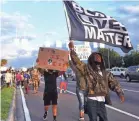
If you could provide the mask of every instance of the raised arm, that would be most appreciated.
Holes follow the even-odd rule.
[[[81,71],[84,71],[84,66],[85,64],[81,61],[77,55],[77,54],[74,50],[74,45],[72,41],[70,41],[69,46],[70,51],[70,55],[72,62],[75,67]]]
[[[75,74],[76,72],[76,68],[73,64],[71,60],[70,59],[69,64],[71,68],[74,72]]]

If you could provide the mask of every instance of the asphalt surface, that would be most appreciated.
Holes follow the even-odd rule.
[[[24,112],[22,105],[22,99],[21,95],[20,90],[18,87],[16,90],[16,121],[25,121]]]
[[[115,108],[114,109],[107,107],[108,119],[110,121],[139,121],[138,117],[139,119],[139,82],[130,82],[132,83],[127,82],[123,79],[117,79],[120,81],[121,85],[124,90],[125,96],[125,102],[122,104],[119,99],[117,95],[113,92],[111,92],[111,98],[113,105],[111,106]],[[69,92],[65,94],[59,94],[58,105],[58,115],[57,120],[60,121],[78,121],[79,110],[78,109],[78,102],[77,98],[75,94],[76,86],[76,82],[69,82],[68,85],[68,90]],[[28,95],[25,95],[27,106],[29,110],[31,118],[32,121],[42,121],[42,117],[44,112],[43,101],[43,96],[44,82],[41,82],[41,84],[39,88],[39,93],[37,94],[31,94],[33,93],[32,89]],[[53,121],[51,107],[50,108],[48,115],[48,121]],[[89,121],[87,114],[85,117],[85,121]],[[59,85],[59,80],[58,82],[58,87]]]

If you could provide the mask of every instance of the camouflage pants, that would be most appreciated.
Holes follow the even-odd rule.
[[[38,80],[34,80],[33,84],[34,90],[34,91],[38,91]]]

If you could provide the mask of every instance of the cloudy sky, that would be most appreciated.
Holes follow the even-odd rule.
[[[33,0],[27,1],[1,0],[1,10],[0,14],[1,22],[1,34],[0,38],[1,48],[1,58],[5,58],[8,59],[9,65],[16,67],[28,66],[32,66],[35,61],[37,57],[39,46],[48,46],[50,45],[54,47],[56,43],[62,43],[64,48],[68,40],[68,35],[63,5],[62,1],[46,0]],[[87,1],[76,0],[79,5],[87,9],[98,11],[100,11],[108,15],[113,17],[125,25],[128,31],[133,45],[135,50],[139,41],[139,2],[127,1],[107,0],[97,1],[93,0]],[[122,54],[122,52],[119,48],[115,50]]]

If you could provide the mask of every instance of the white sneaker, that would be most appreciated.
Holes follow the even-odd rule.
[[[68,92],[66,91],[65,89],[64,93]]]
[[[62,90],[60,90],[60,93],[62,93]]]
[[[85,121],[84,118],[79,118],[79,121]]]

